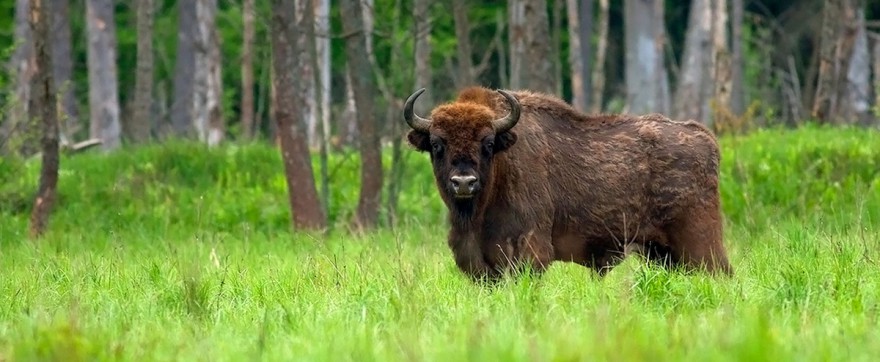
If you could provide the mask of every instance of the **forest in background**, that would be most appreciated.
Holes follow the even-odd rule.
[[[317,186],[307,182],[298,197],[290,196],[296,226],[324,226],[327,215],[307,210],[327,210],[327,182],[327,152],[359,152],[363,166],[356,221],[365,227],[377,224],[380,193],[386,182],[392,191],[399,180],[400,137],[404,130],[399,113],[404,99],[417,88],[428,87],[416,110],[422,114],[466,85],[477,84],[495,88],[526,88],[558,95],[584,112],[664,113],[675,119],[699,119],[721,134],[775,125],[796,126],[808,121],[877,127],[880,69],[879,3],[860,0],[693,0],[689,1],[529,0],[492,1],[314,0],[196,0],[192,1],[18,0],[0,5],[0,41],[5,68],[0,77],[0,151],[5,156],[31,156],[40,153],[41,111],[38,94],[40,48],[46,50],[54,90],[61,150],[76,149],[80,140],[109,152],[119,147],[184,137],[212,145],[256,139],[275,142],[296,152],[284,160],[289,182],[311,180],[310,152],[322,154]],[[29,21],[31,3],[39,3],[49,20],[44,44]],[[381,146],[390,143],[394,150],[389,174],[382,171]],[[292,126],[295,132],[276,132]]]

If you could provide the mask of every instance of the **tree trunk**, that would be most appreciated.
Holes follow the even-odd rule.
[[[674,117],[683,120],[693,120],[707,124],[710,124],[708,106],[709,97],[713,90],[711,78],[712,38],[712,0],[692,0],[685,42],[680,76],[676,93],[676,102]]]
[[[173,85],[173,100],[171,108],[171,123],[173,135],[177,137],[188,137],[192,131],[192,120],[191,109],[193,102],[194,85],[196,68],[195,43],[198,30],[196,6],[196,0],[178,1],[178,36],[176,50],[176,56]]]
[[[603,95],[605,83],[605,75],[604,71],[605,65],[605,59],[607,48],[608,31],[609,23],[609,0],[599,0],[598,29],[596,52],[596,58],[592,72],[592,95],[591,112],[598,113],[602,111],[603,105]]]
[[[566,0],[552,0],[551,8],[550,25],[551,54],[555,55],[551,57],[553,63],[551,68],[554,70],[553,79],[555,86],[554,93],[561,97],[563,93],[563,61],[561,55],[561,39],[563,31],[563,23],[562,19],[565,8],[564,4]]]
[[[731,65],[731,79],[730,102],[731,111],[737,116],[741,116],[745,110],[744,70],[743,41],[743,13],[744,9],[743,0],[731,0],[732,4],[732,11],[731,28],[732,32],[731,41],[732,54]]]
[[[56,99],[52,73],[52,54],[50,34],[50,15],[44,10],[44,0],[30,0],[30,20],[34,34],[37,72],[34,84],[34,95],[30,108],[35,115],[39,117],[42,130],[41,146],[42,150],[42,160],[39,185],[30,220],[30,235],[35,238],[41,236],[45,231],[51,211],[55,202],[59,164],[58,128],[56,106]]]
[[[414,0],[413,8],[414,30],[415,35],[414,46],[415,68],[415,85],[414,90],[424,87],[428,89],[433,89],[432,84],[432,70],[430,62],[431,48],[429,38],[432,28],[429,10],[431,4],[430,0]],[[433,103],[432,92],[427,92],[422,95],[424,100],[415,105],[415,109],[418,114],[426,114]]]
[[[475,85],[476,81],[472,57],[473,53],[470,38],[470,26],[468,13],[470,8],[468,0],[453,0],[453,14],[455,27],[457,58],[458,67],[454,79],[456,84],[456,88],[462,88],[468,86]]]
[[[368,41],[365,29],[372,29],[366,26],[364,13],[359,0],[343,0],[340,5],[342,18],[347,19],[343,24],[343,32],[348,35],[345,44],[347,59],[349,66],[357,113],[360,149],[362,163],[361,168],[361,187],[356,218],[356,223],[359,228],[368,229],[375,227],[378,220],[378,213],[382,183],[382,167],[377,120],[373,106],[375,101],[374,97],[377,92],[369,59],[363,56],[371,51],[368,47]]]
[[[254,39],[255,35],[254,22],[255,13],[254,4],[254,0],[243,0],[243,36],[242,59],[242,87],[241,110],[242,138],[245,140],[253,140],[254,132],[254,78],[253,65]]]
[[[319,83],[318,87],[320,95],[320,111],[322,127],[322,135],[325,139],[329,138],[330,131],[331,109],[331,53],[330,34],[331,30],[330,25],[330,0],[316,0],[317,5],[315,8],[315,26],[316,58],[318,65]]]
[[[114,16],[114,0],[87,0],[87,31],[89,40],[88,63],[90,111],[91,125],[91,137],[101,140],[102,149],[106,151],[118,148],[121,144],[120,110],[118,93],[116,55],[116,30]]]
[[[874,33],[870,33],[869,36],[871,39],[872,47],[872,59],[873,81],[873,85],[875,92],[875,96],[874,103],[875,107],[880,107],[880,35]],[[874,125],[880,129],[880,118],[875,117]]]
[[[153,17],[154,5],[153,0],[137,0],[137,60],[134,108],[134,115],[129,132],[133,142],[144,143],[150,139],[153,126],[151,109],[153,84],[153,48],[152,44],[153,34]]]
[[[339,125],[341,142],[342,144],[351,145],[357,143],[358,137],[358,123],[354,89],[352,84],[353,82],[351,74],[351,66],[346,63],[345,76],[346,81],[345,100],[345,106],[343,114],[340,118],[341,125]],[[373,0],[361,0],[361,6],[362,11],[364,32],[366,33],[366,50],[372,53],[373,12],[372,14]]]
[[[315,185],[309,152],[305,137],[304,122],[299,117],[303,98],[297,94],[296,75],[298,71],[300,50],[297,46],[297,31],[295,21],[295,0],[272,0],[271,32],[273,67],[273,86],[274,90],[272,99],[273,117],[278,126],[282,155],[287,183],[293,224],[296,229],[321,229],[326,227],[326,219],[321,209]]]
[[[510,23],[509,27],[510,59],[510,87],[514,89],[523,88],[551,94],[557,91],[554,64],[551,44],[550,27],[547,12],[546,0],[508,0]]]
[[[710,71],[712,72],[711,83],[714,87],[713,95],[710,100],[710,124],[717,126],[719,122],[728,123],[730,115],[731,79],[731,66],[730,51],[728,43],[728,17],[727,0],[712,0],[712,62],[709,67]]]
[[[846,121],[841,118],[840,109],[847,86],[846,79],[854,45],[856,32],[855,24],[855,0],[824,0],[823,19],[820,43],[820,54],[819,73],[812,111],[812,117],[830,123],[842,123]]]
[[[662,2],[641,0],[626,0],[625,5],[626,72],[627,102],[628,111],[635,114],[656,113],[667,113],[669,109],[668,101],[669,97],[667,73],[664,61],[663,51],[665,42],[664,29],[664,14]]]
[[[27,131],[30,122],[28,118],[32,78],[35,71],[33,39],[32,29],[29,25],[29,0],[16,0],[15,11],[15,28],[14,35],[16,44],[10,62],[10,74],[15,77],[14,95],[9,108],[6,119],[0,134],[3,140],[12,138],[14,134],[21,135],[23,131]],[[22,140],[25,144],[30,143],[26,135]]]
[[[219,47],[219,37],[215,23],[217,7],[217,0],[196,0],[196,10],[197,26],[194,41],[195,68],[190,109],[191,120],[199,140],[211,146],[219,144],[223,139],[224,130],[221,109],[222,86]]]
[[[310,147],[318,147],[320,138],[318,136],[318,123],[316,97],[316,81],[311,52],[308,50],[313,48],[315,39],[314,36],[314,26],[304,25],[307,19],[309,24],[314,24],[314,8],[312,5],[313,0],[296,0],[297,11],[298,17],[296,21],[304,24],[297,38],[298,46],[301,50],[299,59],[301,63],[299,67],[302,71],[298,83],[299,89],[305,96],[305,106],[300,110],[303,114],[303,118],[306,122],[307,138]]]
[[[44,4],[52,15],[52,22],[50,34],[51,39],[53,76],[55,87],[61,98],[60,103],[61,113],[60,136],[71,140],[80,129],[73,78],[73,62],[69,0],[50,0]]]
[[[567,0],[567,13],[569,37],[569,64],[571,72],[572,104],[574,108],[584,112],[588,111],[590,102],[589,96],[590,88],[590,68],[592,24],[592,0]]]
[[[856,32],[847,74],[846,94],[843,118],[852,122],[857,122],[861,125],[867,126],[874,122],[871,110],[871,65],[864,11],[859,8],[855,9],[856,17]]]

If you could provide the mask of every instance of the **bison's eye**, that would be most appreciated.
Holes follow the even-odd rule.
[[[443,150],[443,146],[442,142],[438,141],[432,141],[431,144],[432,148],[432,152],[436,155],[439,155]]]
[[[483,151],[485,155],[490,156],[494,153],[494,137],[487,137],[487,138],[483,140],[482,145],[483,143]]]

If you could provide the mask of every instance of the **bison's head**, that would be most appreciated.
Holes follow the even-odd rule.
[[[404,107],[404,119],[412,129],[407,136],[408,142],[418,150],[430,153],[437,184],[446,201],[458,204],[470,204],[491,182],[493,157],[512,146],[516,141],[516,136],[511,130],[518,122],[520,115],[520,104],[512,95],[502,90],[497,91],[506,99],[510,109],[508,114],[498,118],[493,106],[495,97],[494,93],[483,88],[479,88],[462,93],[458,101],[442,105],[434,109],[430,119],[423,118],[415,114],[413,110],[414,101],[426,90],[422,88],[411,95],[407,100]]]

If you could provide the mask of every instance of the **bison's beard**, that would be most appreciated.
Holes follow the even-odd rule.
[[[460,226],[465,226],[470,224],[474,219],[476,212],[475,198],[463,199],[457,199],[453,198],[451,204],[450,213],[451,221]]]

